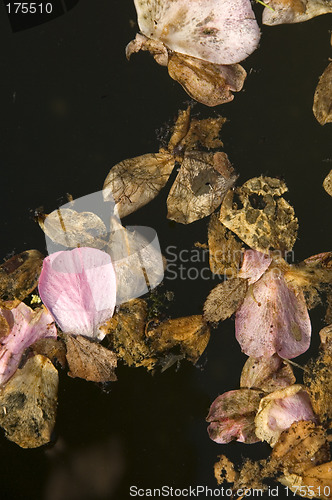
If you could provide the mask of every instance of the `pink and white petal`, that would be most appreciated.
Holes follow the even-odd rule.
[[[303,353],[309,348],[311,333],[311,324],[304,297],[301,291],[293,289],[285,282],[282,272],[275,267],[264,274],[255,284],[250,287],[242,304],[236,314],[235,321],[236,337],[244,353],[255,358],[272,356],[275,352],[282,358],[291,359]]]
[[[238,277],[245,279],[248,279],[248,285],[252,284],[259,280],[264,273],[268,268],[272,262],[272,258],[267,254],[258,251],[253,249],[249,249],[244,252],[243,260],[241,268],[239,272]]]
[[[0,338],[0,384],[4,384],[14,373],[18,367],[22,356],[26,348],[41,338],[50,337],[57,337],[57,332],[53,318],[47,310],[43,307],[34,311],[24,303],[20,303],[18,306],[10,311],[1,311],[1,314],[5,316],[11,328],[10,332],[7,336]]]
[[[260,32],[249,0],[196,0],[189,2],[185,0],[154,0],[147,2],[143,0],[135,0],[139,26],[142,33],[149,38],[160,41],[173,51],[217,64],[232,64],[237,63],[246,58],[257,48],[260,37]]]
[[[40,297],[64,332],[102,339],[104,335],[97,329],[100,325],[113,316],[116,299],[116,278],[111,258],[106,252],[93,248],[82,247],[67,251],[63,251],[52,254],[44,259],[43,266],[39,282],[39,289]]]
[[[256,433],[259,438],[268,442],[273,446],[278,440],[281,433],[290,427],[293,422],[305,420],[306,421],[310,420],[316,423],[318,423],[312,408],[309,396],[301,385],[297,384],[274,392],[263,398],[260,403],[258,412],[255,419]]]

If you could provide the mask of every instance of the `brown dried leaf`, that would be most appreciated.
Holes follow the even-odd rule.
[[[201,119],[193,118],[190,122],[189,130],[179,145],[180,148],[186,151],[197,149],[199,145],[209,149],[221,148],[223,144],[219,137],[220,132],[222,125],[226,122],[226,118],[220,116],[215,118]]]
[[[326,192],[331,196],[332,196],[332,169],[327,176],[325,178],[323,182],[323,186]]]
[[[327,428],[332,428],[332,325],[325,327],[320,333],[323,348],[318,356],[315,360],[311,360],[306,367],[303,377],[304,383],[311,398],[312,405],[315,412],[320,418],[321,423]]]
[[[110,171],[105,180],[103,188],[104,199],[107,201],[114,199],[116,203],[116,207],[120,218],[124,217],[137,210],[148,203],[156,197],[167,182],[175,164],[175,160],[171,154],[167,152],[161,152],[156,154],[152,153],[125,160],[115,165]]]
[[[262,15],[263,24],[269,25],[273,25],[294,23],[303,22],[320,15],[332,12],[332,4],[331,0],[267,0],[266,3],[270,8],[265,8]]]
[[[243,67],[239,64],[225,65],[214,64],[197,58],[174,52],[170,54],[168,62],[168,71],[171,78],[177,81],[192,98],[201,103],[212,107],[224,103],[232,101],[234,97],[232,92],[239,92],[242,88],[247,74]]]
[[[243,301],[248,289],[247,280],[239,278],[232,278],[219,284],[211,291],[206,300],[204,306],[204,317],[207,322],[214,322],[223,321],[235,313]]]
[[[282,196],[287,190],[286,184],[280,179],[261,176],[257,178],[253,178],[244,183],[243,186],[227,193],[222,204],[220,214],[220,221],[244,241],[247,245],[256,250],[267,253],[272,248],[283,251],[290,251],[295,243],[297,235],[298,222],[292,207]]]
[[[242,370],[240,382],[240,386],[243,388],[253,388],[260,389],[268,393],[275,391],[281,388],[289,386],[295,383],[296,379],[289,364],[285,362],[275,353],[272,357],[266,358],[256,359],[252,357],[249,357]]]
[[[101,327],[105,334],[109,334],[110,345],[111,349],[115,351],[118,357],[124,361],[128,366],[145,366],[149,371],[153,368],[157,360],[152,355],[149,347],[147,344],[145,334],[145,327],[147,316],[147,305],[145,301],[141,299],[134,299],[121,305],[117,312],[105,325]]]
[[[177,150],[181,150],[183,141],[186,137],[188,133],[189,129],[191,125],[190,114],[191,109],[189,105],[185,110],[180,110],[176,121],[173,130],[172,134],[167,147],[168,151],[173,154]]]
[[[69,375],[74,378],[77,377],[90,381],[97,382],[102,382],[116,381],[115,369],[117,365],[117,358],[115,354],[101,345],[82,336],[64,335],[65,342],[67,351],[66,356],[69,368],[68,376]]]
[[[318,122],[322,125],[332,122],[332,63],[330,63],[320,77],[319,82],[315,91],[313,105],[313,112]],[[330,10],[332,13],[332,3],[331,1]]]
[[[28,250],[14,256],[3,263],[0,267],[0,308],[12,309],[16,307],[36,288],[41,270],[44,256],[39,251],[35,250]]]
[[[151,329],[147,329],[146,334],[152,354],[158,356],[171,350],[175,347],[180,348],[182,355],[195,364],[198,360],[206,348],[210,338],[210,330],[208,326],[201,315],[195,315],[193,316],[176,318],[165,321],[161,323],[157,326]]]
[[[13,376],[0,392],[0,424],[5,430],[7,438],[23,448],[35,448],[44,445],[50,441],[55,422],[57,403],[58,379],[58,373],[48,358],[40,355],[36,355],[28,360],[22,369],[18,369]]]
[[[236,277],[239,269],[242,255],[242,242],[237,241],[235,235],[230,231],[220,222],[217,214],[212,214],[210,219],[208,231],[209,261],[211,272],[215,274],[223,275],[229,277]]]
[[[54,365],[58,361],[63,369],[66,365],[66,350],[63,341],[60,339],[49,338],[45,338],[39,340],[32,345],[31,348],[35,354],[39,354],[49,358]]]
[[[234,184],[236,177],[226,154],[224,153],[211,153],[195,152],[194,151],[185,154],[181,168],[167,198],[168,218],[184,224],[188,224],[199,219],[210,215],[219,205],[230,187]],[[222,174],[227,173],[227,178]]]
[[[107,230],[103,221],[95,214],[91,212],[80,212],[67,208],[60,208],[47,215],[39,216],[38,221],[40,226],[48,237],[54,242],[60,245],[70,248],[87,246],[102,249],[106,243],[105,238],[107,234]]]

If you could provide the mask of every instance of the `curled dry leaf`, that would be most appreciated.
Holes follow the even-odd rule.
[[[102,249],[106,243],[107,230],[103,221],[95,214],[91,212],[78,212],[69,208],[60,208],[47,215],[39,216],[38,221],[40,226],[48,237],[55,243],[69,248],[82,247],[92,247]]]
[[[208,416],[206,420],[210,423],[208,430],[209,435],[212,440],[220,444],[224,444],[234,440],[247,443],[254,443],[260,440],[255,433],[255,425],[254,421],[256,413],[258,409],[260,400],[262,396],[262,392],[250,389],[242,389],[227,392],[221,395],[212,403]]]
[[[184,224],[187,224],[209,215],[219,206],[230,187],[234,184],[236,177],[226,154],[220,153],[189,152],[185,156],[179,172],[167,198],[168,218]]]
[[[50,441],[55,422],[57,403],[58,379],[58,373],[48,358],[40,355],[36,355],[28,360],[22,369],[18,369],[16,373],[0,392],[0,426],[4,428],[7,438],[23,448],[35,448],[46,444]]]
[[[332,12],[332,4],[331,0],[267,0],[266,3],[270,8],[265,8],[262,15],[263,24],[270,25],[286,24],[303,22],[320,15]]]
[[[83,335],[100,339],[104,337],[98,329],[101,324],[110,318],[113,314],[116,301],[116,281],[115,274],[111,259],[107,253],[97,249],[84,247],[66,251],[55,252],[44,259],[43,266],[39,282],[39,293],[42,300],[53,316],[63,332],[68,332],[78,335]]]
[[[169,58],[168,65],[168,70],[170,77],[181,85],[190,97],[203,104],[212,107],[232,101],[234,98],[233,92],[239,92],[242,88],[247,75],[246,71],[240,64],[220,65],[185,55],[176,53],[172,53]]]
[[[135,39],[130,42],[126,47],[126,56],[129,61],[132,54],[141,51],[148,51],[153,56],[157,63],[163,66],[167,66],[168,60],[168,51],[165,45],[161,42],[152,39],[145,36],[141,34],[136,34]]]
[[[313,412],[309,396],[301,385],[296,384],[273,392],[261,399],[259,406],[258,412],[255,418],[256,434],[261,440],[266,440],[272,447],[277,442],[282,432],[290,427],[293,422],[303,420],[316,422],[316,418]]]
[[[219,220],[217,214],[212,214],[210,220],[208,228],[209,265],[212,273],[222,275],[229,277],[237,277],[243,251],[241,242],[237,241],[233,233],[226,229],[226,228]]]
[[[116,381],[115,369],[117,365],[117,358],[115,354],[101,345],[81,336],[64,335],[64,338],[66,346],[66,356],[70,372],[68,374],[72,377],[78,377],[89,381],[98,382],[102,382]]]
[[[327,176],[325,178],[323,182],[323,186],[326,192],[331,196],[332,196],[332,169]]]
[[[223,321],[235,313],[242,303],[247,292],[248,288],[247,280],[239,278],[232,278],[217,285],[209,294],[204,305],[204,317],[207,322],[214,322]]]
[[[327,428],[332,428],[332,325],[331,325],[321,330],[320,334],[322,342],[322,348],[319,356],[315,359],[310,361],[307,366],[303,376],[303,380],[307,390],[311,398],[312,405],[315,412],[319,417],[322,424]]]
[[[289,364],[284,362],[277,354],[275,354],[269,358],[265,358],[257,359],[249,357],[242,370],[240,382],[241,388],[249,388],[259,389],[265,392],[269,393],[291,385],[295,383],[296,379]]]
[[[286,283],[282,271],[277,267],[272,267],[255,283],[251,285],[243,302],[236,314],[235,321],[236,337],[242,349],[248,356],[259,357],[269,357],[276,353],[283,358],[290,359],[302,354],[309,348],[311,333],[311,324],[303,292]]]
[[[0,308],[11,309],[17,306],[36,288],[41,270],[43,260],[43,256],[38,250],[28,250],[14,256],[3,263],[0,267]]]
[[[8,326],[5,332],[6,335],[0,338],[0,385],[6,383],[15,372],[18,367],[25,349],[35,342],[39,339],[47,337],[57,337],[57,332],[53,318],[49,313],[44,306],[40,308],[33,310],[22,302],[15,308],[11,310],[0,310],[0,316],[6,321]]]
[[[189,4],[186,0],[152,0],[148,2],[141,0],[135,0],[140,31],[146,36],[164,44],[173,51],[191,56],[217,64],[232,64],[243,60],[255,50],[259,42],[260,32],[249,0],[199,0]]]
[[[286,184],[278,178],[262,177],[253,178],[244,183],[243,186],[227,193],[222,204],[220,214],[220,220],[225,226],[236,234],[251,248],[266,253],[272,248],[283,251],[291,250],[296,240],[297,234],[298,222],[292,207],[282,196],[287,190]]]
[[[322,125],[332,122],[332,63],[330,63],[325,70],[321,76],[319,82],[315,91],[313,105],[313,112],[318,122]],[[330,12],[332,12],[332,0],[330,3]]]
[[[146,335],[148,339],[149,345],[152,353],[157,356],[170,351],[174,348],[180,350],[181,354],[194,364],[197,362],[207,346],[210,338],[210,330],[204,319],[201,315],[194,315],[196,316],[182,317],[168,320],[161,323],[155,327],[146,330]]]
[[[103,192],[105,200],[115,199],[116,207],[120,218],[124,217],[135,211],[145,205],[156,197],[167,182],[175,164],[174,157],[168,152],[146,154],[135,158],[125,160],[112,167],[104,183]]]

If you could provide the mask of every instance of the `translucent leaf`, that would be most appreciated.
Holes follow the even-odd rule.
[[[114,199],[116,203],[116,208],[120,218],[124,217],[135,211],[148,203],[155,198],[166,184],[171,173],[174,167],[175,161],[172,155],[166,152],[151,154],[147,154],[134,158],[125,160],[119,163],[112,168],[106,178],[104,183],[103,192],[105,200]]]
[[[16,373],[0,392],[0,405],[3,409],[0,413],[0,426],[4,428],[7,438],[23,448],[35,448],[46,444],[50,441],[55,422],[57,403],[58,379],[58,373],[49,359],[40,355],[36,355],[28,360],[22,369],[18,369]]]
[[[189,4],[184,0],[151,0],[147,2],[143,0],[134,0],[137,12],[140,31],[146,36],[163,43],[173,51],[202,59],[217,64],[234,64],[244,59],[257,48],[260,36],[259,29],[249,0],[199,0]]]
[[[3,263],[0,267],[0,307],[8,309],[11,309],[17,306],[36,288],[41,269],[44,256],[38,250],[28,250],[12,257]]]
[[[167,201],[168,213],[167,217],[180,223],[187,224],[209,215],[218,207],[229,188],[234,184],[236,177],[230,164],[227,155],[223,153],[215,153],[191,152],[186,154],[176,179],[170,191]]]
[[[253,178],[244,183],[241,187],[227,193],[221,206],[220,217],[221,222],[238,236],[251,248],[266,253],[272,248],[283,251],[291,250],[296,240],[297,234],[298,222],[292,207],[282,196],[287,190],[285,183],[278,178],[262,177]]]

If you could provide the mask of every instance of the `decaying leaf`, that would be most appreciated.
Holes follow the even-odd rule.
[[[276,266],[272,266],[257,282],[250,286],[242,304],[236,313],[235,321],[236,337],[242,349],[248,356],[259,357],[269,357],[276,353],[283,358],[290,359],[302,354],[309,348],[311,333],[311,324],[302,290],[293,287],[285,282],[283,271]]]
[[[99,344],[81,336],[64,335],[64,338],[66,346],[66,356],[69,368],[68,374],[72,377],[77,377],[82,378],[88,381],[98,382],[102,382],[116,381],[115,369],[117,365],[117,357],[113,352]]]
[[[278,178],[262,177],[253,178],[244,183],[243,186],[227,193],[221,206],[220,217],[221,222],[243,240],[251,248],[266,253],[272,248],[283,251],[291,250],[296,240],[298,224],[293,208],[282,196],[287,190],[285,183]]]
[[[107,334],[110,342],[110,348],[115,351],[119,359],[122,359],[127,365],[136,367],[143,366],[150,370],[154,367],[156,360],[152,355],[145,339],[145,327],[147,315],[147,303],[142,299],[133,299],[121,305],[115,315],[105,325],[101,327],[102,331]]]
[[[107,253],[95,248],[82,247],[53,253],[44,259],[43,266],[39,281],[39,295],[64,333],[69,333],[102,339],[102,334],[99,330],[99,326],[113,315],[116,299],[116,278],[111,258]]]
[[[48,237],[55,243],[69,248],[82,247],[92,247],[102,249],[106,243],[107,230],[103,221],[95,214],[91,212],[78,212],[69,208],[60,208],[47,215],[39,216],[38,221],[40,226]]]
[[[104,182],[103,192],[105,201],[114,198],[116,206],[120,219],[142,207],[156,197],[167,182],[175,164],[174,158],[169,152],[162,152],[142,155],[135,158],[125,160],[112,167]]]
[[[126,47],[126,56],[129,61],[131,55],[140,51],[148,51],[153,56],[157,63],[163,66],[167,66],[168,60],[168,51],[165,45],[161,42],[154,40],[143,35],[139,33],[137,33],[135,39],[128,43]]]
[[[326,192],[331,196],[332,196],[332,169],[327,176],[325,178],[323,184],[323,186]]]
[[[266,440],[272,447],[277,442],[282,432],[290,427],[293,422],[303,420],[317,422],[316,418],[313,412],[309,396],[300,384],[295,384],[273,392],[261,399],[256,417],[255,416],[256,435],[262,440]]]
[[[241,388],[249,388],[260,389],[265,392],[269,393],[294,384],[296,380],[292,369],[289,364],[285,362],[276,354],[268,358],[257,359],[249,357],[242,370],[240,382]]]
[[[263,24],[269,25],[273,25],[294,23],[303,22],[320,15],[332,12],[332,4],[331,0],[266,0],[266,4],[271,8],[265,8],[262,15]]]
[[[195,315],[193,316],[176,318],[165,321],[159,324],[155,327],[146,329],[146,334],[149,344],[152,353],[157,356],[170,351],[174,348],[180,350],[181,354],[194,364],[196,363],[206,348],[210,338],[210,330],[204,319],[201,315]]]
[[[332,122],[332,63],[330,63],[325,70],[321,76],[314,95],[313,112],[318,122],[322,125]],[[332,1],[330,1],[330,12],[332,12]]]
[[[141,0],[135,0],[138,22],[140,30],[145,36],[163,43],[172,51],[191,56],[217,64],[231,64],[236,63],[244,59],[257,48],[260,36],[259,29],[249,0],[206,0],[188,4],[187,0],[152,0],[148,2]]]
[[[247,443],[254,443],[260,440],[255,433],[255,425],[254,421],[256,413],[258,409],[260,400],[262,396],[262,392],[258,390],[248,389],[240,389],[227,392],[219,396],[211,405],[208,416],[206,420],[210,423],[208,430],[209,435],[212,440],[220,444],[224,444],[234,440]]]
[[[234,184],[236,177],[226,154],[220,153],[189,152],[185,156],[179,172],[175,181],[170,191],[167,201],[168,213],[167,217],[180,223],[187,224],[209,215],[219,206],[230,187]],[[223,176],[226,171],[227,177]]]
[[[40,355],[36,355],[28,360],[22,369],[18,369],[16,373],[0,392],[0,426],[4,428],[7,438],[23,448],[35,448],[44,445],[50,441],[55,422],[57,403],[58,377],[58,373],[48,358]]]
[[[3,263],[0,267],[0,308],[11,309],[17,306],[36,288],[41,270],[43,261],[43,256],[38,250],[28,250],[14,256]]]
[[[219,461],[215,463],[214,468],[214,475],[218,483],[221,484],[226,481],[229,483],[234,483],[236,479],[237,475],[235,470],[234,465],[225,455],[221,455],[218,457]]]
[[[247,279],[238,278],[231,278],[217,285],[209,294],[204,305],[204,317],[207,322],[214,322],[223,321],[228,318],[237,311],[243,301],[248,289]]]
[[[301,497],[310,498],[315,497],[324,500],[330,500],[332,497],[332,462],[328,462],[314,467],[309,468],[300,475],[294,474],[286,474],[279,480],[283,485],[288,486],[288,488],[296,494],[301,492]]]
[[[233,92],[239,92],[242,88],[247,75],[246,71],[240,64],[220,65],[178,53],[172,53],[169,58],[168,63],[168,70],[170,77],[179,83],[184,89],[190,97],[203,104],[212,107],[232,101],[234,98]]]
[[[6,383],[15,372],[19,365],[23,354],[26,348],[41,338],[50,337],[56,338],[57,332],[53,318],[43,305],[41,308],[33,310],[22,302],[17,307],[10,310],[0,310],[0,316],[7,322],[8,328],[7,335],[0,337],[0,385]]]
[[[208,231],[209,261],[211,272],[215,274],[223,275],[229,277],[237,277],[243,251],[241,242],[237,241],[233,233],[227,229],[219,220],[217,214],[212,214],[210,219]]]
[[[39,354],[48,358],[52,361],[53,364],[59,363],[63,369],[66,365],[66,351],[64,343],[61,338],[55,339],[57,338],[44,338],[37,341],[32,345],[30,347],[34,354]]]
[[[306,367],[303,377],[304,383],[310,396],[313,408],[315,412],[319,417],[322,424],[327,428],[332,428],[332,325],[330,325],[321,330],[320,334],[322,341],[322,348],[319,356],[315,359],[310,361]]]

